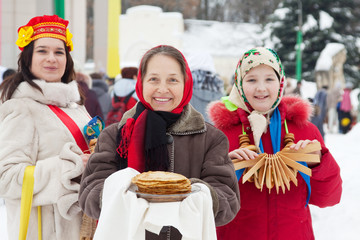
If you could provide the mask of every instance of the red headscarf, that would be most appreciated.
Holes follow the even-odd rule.
[[[184,88],[184,92],[182,100],[178,106],[170,112],[175,113],[181,113],[183,109],[183,107],[189,103],[191,99],[192,95],[193,85],[193,81],[191,72],[187,62],[183,54],[179,51],[181,54],[184,60],[186,68],[185,84]],[[141,70],[139,67],[139,72],[137,77],[136,90],[137,95],[141,103],[148,109],[153,110],[149,103],[147,103],[143,97],[142,76]],[[162,47],[168,45],[160,45],[148,50],[148,52],[154,49]],[[141,67],[141,62],[140,65]]]
[[[182,53],[179,51],[182,56],[185,63],[185,80],[183,97],[179,105],[169,113],[163,112],[156,112],[144,98],[143,93],[141,65],[140,63],[139,72],[137,77],[136,90],[137,95],[141,103],[138,104],[135,115],[127,120],[126,124],[122,127],[121,140],[117,151],[122,159],[121,161],[127,160],[127,166],[135,169],[141,172],[154,166],[154,170],[166,170],[168,162],[168,157],[166,135],[166,127],[179,118],[185,106],[189,103],[192,96],[193,81],[190,69]],[[163,47],[165,45],[160,45],[149,50],[150,51],[154,49]],[[156,54],[163,54],[161,51]]]

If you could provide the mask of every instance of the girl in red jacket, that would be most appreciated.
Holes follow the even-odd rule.
[[[235,74],[235,83],[229,97],[217,102],[211,103],[209,107],[209,115],[214,124],[226,134],[230,142],[229,155],[231,159],[249,160],[257,157],[260,152],[273,154],[284,148],[284,136],[287,132],[293,133],[295,138],[294,143],[290,148],[297,150],[315,142],[320,142],[322,150],[312,153],[320,155],[320,163],[309,163],[308,167],[312,169],[312,176],[310,177],[300,172],[296,176],[298,182],[297,186],[291,182],[290,189],[284,192],[268,191],[265,186],[263,190],[257,189],[253,181],[242,183],[241,172],[237,172],[239,183],[241,208],[234,220],[227,225],[217,228],[218,239],[234,240],[238,239],[245,240],[249,239],[254,240],[309,240],[314,239],[309,203],[320,207],[332,206],[339,203],[342,190],[342,182],[338,165],[326,147],[320,133],[316,127],[308,121],[311,111],[309,103],[297,97],[283,97],[283,91],[285,84],[284,71],[280,60],[276,52],[267,48],[259,47],[247,51],[239,61]],[[244,133],[248,135],[252,144],[256,146],[258,153],[245,148],[239,148],[239,136]]]

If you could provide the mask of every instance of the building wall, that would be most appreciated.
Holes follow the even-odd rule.
[[[54,11],[54,0],[31,0],[37,3],[35,4],[34,4],[36,8],[36,15],[44,15],[55,12]],[[32,17],[31,15],[30,18]]]
[[[150,6],[138,6],[127,9],[126,14],[120,16],[120,66],[122,67],[128,65],[139,65],[140,57],[150,48],[160,44],[169,44],[181,50],[185,55],[189,49],[184,49],[184,20],[181,13],[164,13],[161,8]],[[238,56],[220,55],[212,55],[217,72],[224,81],[225,86],[231,83],[231,78],[235,70],[239,58]]]
[[[108,6],[107,1],[99,0],[95,0],[94,3],[94,50],[93,48],[94,54],[94,59],[95,71],[102,71],[106,72],[107,66],[107,29],[107,24],[108,20],[107,16]]]
[[[72,39],[74,47],[73,51],[71,52],[72,58],[76,61],[80,68],[83,68],[86,60],[86,0],[65,0],[65,17],[69,22],[69,30],[73,35],[73,39]]]
[[[181,13],[164,13],[161,8],[150,6],[136,6],[138,7],[129,8],[126,13],[120,17],[120,66],[138,64],[142,56],[148,49],[161,44],[166,44],[171,45],[181,50],[182,46],[182,41],[181,37],[184,31],[184,21]]]
[[[17,28],[27,23],[28,20],[35,14],[37,10],[35,4],[36,0],[2,0],[1,15],[1,65],[10,68],[17,68],[17,58],[20,51],[15,44],[17,37]]]

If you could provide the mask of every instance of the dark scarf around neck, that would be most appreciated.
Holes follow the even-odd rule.
[[[170,164],[167,147],[167,142],[166,129],[173,124],[180,118],[181,114],[177,114],[169,112],[148,110],[140,101],[136,107],[136,112],[133,117],[128,119],[123,127],[118,131],[117,142],[118,145],[116,158],[119,162],[119,170],[129,166],[128,159],[129,154],[128,150],[135,124],[145,124],[145,130],[142,136],[144,140],[144,149],[137,149],[137,152],[143,151],[145,158],[139,161],[145,161],[145,169],[136,169],[140,171],[151,171],[161,170],[165,171],[168,170]],[[144,120],[139,116],[146,113],[146,119]],[[138,153],[130,153],[134,155]]]

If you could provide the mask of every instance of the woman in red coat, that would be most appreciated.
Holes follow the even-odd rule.
[[[247,181],[242,185],[241,173],[238,172],[241,208],[234,220],[227,225],[217,228],[218,239],[234,240],[238,239],[245,240],[309,240],[314,239],[309,203],[320,207],[332,206],[339,203],[342,190],[342,183],[339,166],[325,145],[320,133],[316,127],[308,121],[311,111],[311,107],[308,102],[296,97],[286,97],[282,98],[285,79],[283,68],[278,56],[273,50],[261,47],[252,49],[244,54],[237,67],[235,76],[236,80],[233,88],[228,98],[224,98],[222,102],[214,102],[209,107],[209,115],[214,124],[226,134],[230,142],[229,155],[232,159],[248,160],[253,159],[261,152],[272,154],[277,152],[284,147],[284,136],[286,132],[293,133],[295,138],[294,143],[290,148],[297,150],[315,142],[320,142],[322,150],[312,153],[320,155],[320,163],[309,163],[308,167],[312,169],[312,177],[302,174],[297,174],[298,185],[291,183],[289,190],[277,192],[273,189],[270,193],[266,187],[262,191],[255,186],[254,182]],[[258,153],[245,148],[239,148],[239,137],[244,131],[249,136],[251,143],[257,147]]]

